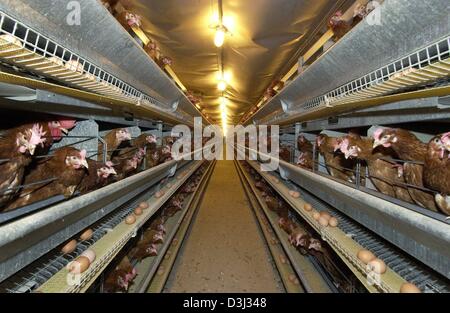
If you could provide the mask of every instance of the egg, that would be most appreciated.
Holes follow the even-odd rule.
[[[93,263],[94,262],[96,258],[96,254],[93,250],[89,249],[85,250],[81,255],[81,256],[85,256],[86,257],[89,259],[90,263]]]
[[[75,250],[77,245],[77,241],[76,240],[72,240],[70,241],[62,247],[61,252],[64,254],[68,254],[74,251]]]
[[[376,258],[368,263],[368,269],[378,274],[384,274],[386,271],[386,264],[380,259]]]
[[[146,202],[141,202],[139,205],[139,207],[143,210],[147,209],[149,206],[150,205]]]
[[[368,264],[368,263],[376,258],[374,254],[370,251],[365,249],[361,249],[357,254],[357,258],[363,262],[364,264]]]
[[[278,183],[280,182],[278,178],[274,177],[273,180],[273,182]]]
[[[312,213],[313,218],[317,221],[319,221],[320,217],[320,213],[316,211]]]
[[[329,220],[329,225],[332,227],[336,227],[338,225],[338,221],[337,218],[333,217],[332,216]]]
[[[155,195],[156,198],[161,198],[164,194],[164,192],[160,190],[156,192]]]
[[[279,258],[280,258],[280,262],[283,264],[286,264],[287,262],[286,257],[285,259],[284,255],[280,255]]]
[[[289,193],[293,198],[298,198],[300,197],[300,193],[299,192],[294,190],[290,190]]]
[[[142,215],[143,211],[141,207],[137,207],[136,209],[135,207],[134,214],[137,216]]]
[[[324,227],[328,226],[328,219],[323,216],[320,216],[318,220],[319,224]]]
[[[80,235],[80,239],[81,241],[85,241],[91,239],[93,235],[93,231],[92,229],[88,229],[86,230]]]
[[[306,211],[312,211],[312,209],[313,209],[311,204],[307,203],[305,203],[303,207]]]
[[[296,274],[291,274],[288,276],[289,282],[290,280],[293,284],[297,278],[295,275]]]
[[[172,186],[171,182],[170,184],[169,182],[166,186],[166,188],[171,188]]]
[[[400,293],[421,293],[422,291],[415,285],[411,283],[403,283],[400,288]]]
[[[76,259],[68,264],[68,269],[70,273],[75,274],[79,274],[84,272],[88,269],[90,265],[90,261],[88,257],[84,256],[81,256]]]
[[[136,220],[135,216],[131,214],[132,215],[128,215],[125,220],[125,223],[129,225],[134,224]]]
[[[323,217],[327,219],[328,221],[331,217],[331,216],[328,212],[324,211],[321,211],[320,213],[321,217]]]

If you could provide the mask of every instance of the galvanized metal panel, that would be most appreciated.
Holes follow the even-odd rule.
[[[390,0],[384,2],[380,7],[381,25],[370,25],[367,19],[363,21],[354,28],[344,37],[294,80],[257,113],[254,118],[259,119],[281,108],[280,99],[294,106],[321,95],[329,91],[390,63],[418,49],[445,37],[450,33],[449,4],[447,0],[426,1],[414,0]]]

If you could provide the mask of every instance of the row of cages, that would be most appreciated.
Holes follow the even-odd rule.
[[[300,125],[289,127],[281,131],[280,138],[279,159],[322,175],[326,175],[343,183],[351,184],[356,188],[365,188],[377,191],[383,198],[398,203],[398,201],[424,209],[419,211],[446,218],[450,215],[450,204],[447,196],[450,192],[447,186],[447,178],[449,174],[450,166],[448,155],[450,150],[450,135],[446,123],[428,123],[430,129],[437,131],[432,134],[422,131],[428,127],[423,123],[418,127],[419,131],[412,130],[416,125],[389,127],[375,125],[346,131],[334,131],[325,130],[315,133],[301,131]],[[269,137],[261,143],[265,150],[270,153],[270,127],[268,131]]]
[[[152,276],[161,275],[160,263],[164,260],[164,256],[174,250],[173,241],[177,242],[176,235],[182,221],[192,210],[191,206],[193,199],[212,164],[211,160],[197,165],[189,165],[177,170],[174,176],[162,179],[96,222],[70,238],[7,279],[0,283],[0,291],[11,293],[44,292],[100,292],[105,293],[122,292],[144,292],[148,287]]]
[[[177,138],[171,136],[171,131],[163,131],[162,124],[155,123],[155,129],[137,127],[117,127],[118,125],[90,120],[78,120],[68,117],[45,115],[37,115],[39,119],[17,118],[17,112],[12,112],[15,117],[14,123],[9,120],[10,112],[5,114],[4,124],[12,126],[1,132],[0,143],[1,147],[0,166],[2,173],[2,179],[0,183],[0,222],[4,223],[71,198],[88,193],[174,159],[172,147]],[[191,144],[191,151],[177,151],[183,153],[190,153],[195,146]]]

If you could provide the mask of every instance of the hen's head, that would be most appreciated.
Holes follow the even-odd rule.
[[[148,256],[156,256],[158,254],[156,245],[152,244],[151,244],[147,246],[145,250],[145,254]]]
[[[398,142],[398,138],[396,134],[396,130],[391,128],[380,128],[376,129],[373,135],[374,141],[373,145],[373,149],[374,149],[379,146],[384,146],[382,147],[388,148],[392,146],[394,144]]]
[[[117,285],[123,289],[123,290],[127,291],[129,287],[130,283],[134,278],[137,274],[137,273],[134,267],[131,272],[127,272],[123,270],[119,270],[120,272],[118,276],[117,277]]]
[[[137,157],[135,156],[132,158],[127,160],[127,167],[131,169],[132,167],[132,169],[136,169],[138,166],[139,161]]]
[[[446,133],[441,135],[441,140],[444,146],[444,148],[448,151],[450,151],[450,132]]]
[[[353,142],[348,138],[344,138],[341,143],[339,148],[344,154],[346,159],[351,158],[357,158],[362,150],[357,144]]]
[[[155,242],[161,242],[161,244],[164,240],[163,232],[161,231],[156,232],[153,236],[152,239]]]
[[[450,157],[449,152],[449,138],[450,132],[445,134],[438,135],[431,139],[428,145],[428,154],[433,157],[436,156],[440,159],[443,160],[446,154]]]
[[[319,147],[323,144],[324,144],[325,141],[328,136],[325,134],[319,134],[316,138],[316,143],[317,147]]]
[[[299,135],[297,140],[299,141],[297,142],[304,143],[307,141],[304,135]]]
[[[127,20],[127,24],[131,27],[141,27],[142,23],[142,19],[141,16],[138,15],[130,12],[127,12],[125,16],[126,20]]]
[[[113,165],[111,161],[107,161],[106,164],[98,169],[97,172],[98,177],[107,178],[111,175],[117,175],[117,173],[113,167]]]
[[[320,252],[322,252],[322,246],[320,240],[312,238],[311,238],[309,242],[308,250],[314,250]]]
[[[27,151],[31,155],[33,155],[35,151],[36,146],[44,143],[46,139],[41,137],[45,136],[46,132],[43,131],[43,127],[38,124],[35,124],[31,127],[17,132],[16,137],[16,145],[19,153],[25,154]]]
[[[157,139],[155,135],[151,134],[147,136],[146,139],[147,143],[151,144],[152,143],[156,143],[157,141]]]
[[[86,158],[86,154],[88,153],[84,149],[80,151],[76,149],[70,149],[69,151],[68,149],[65,159],[65,164],[69,167],[76,169],[84,168],[88,169],[88,164]]]
[[[179,200],[179,199],[175,199],[171,201],[171,205],[177,207],[181,209],[183,204],[182,201]]]
[[[50,130],[52,138],[55,140],[59,140],[62,138],[62,134],[68,134],[69,130],[76,126],[76,120],[60,119],[59,120],[55,120],[48,122],[48,126]]]
[[[366,5],[359,3],[358,3],[354,10],[354,14],[353,15],[354,17],[358,17],[362,19],[367,15],[367,10]]]
[[[131,140],[131,135],[129,131],[125,128],[121,128],[116,131],[116,138],[119,142],[128,141],[126,140]]]
[[[298,165],[306,165],[306,161],[307,161],[304,153],[302,152],[301,151],[298,157],[297,164]]]
[[[170,154],[171,150],[170,146],[166,145],[162,148],[162,154]]]
[[[162,59],[162,64],[166,66],[166,65],[171,66],[173,63],[172,59],[170,57],[164,56]]]
[[[333,14],[329,21],[329,25],[330,27],[334,27],[338,25],[342,20],[342,15],[344,14],[340,10]]]

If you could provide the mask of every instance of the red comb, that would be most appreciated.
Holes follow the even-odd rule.
[[[75,127],[77,121],[76,120],[60,119],[59,120],[61,127],[65,128],[66,129],[73,129],[71,128]]]

